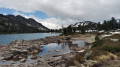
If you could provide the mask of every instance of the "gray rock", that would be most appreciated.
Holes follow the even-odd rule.
[[[30,58],[32,59],[37,59],[37,57],[39,56],[35,55]]]
[[[87,60],[85,64],[88,66],[90,66],[90,67],[97,63],[97,61],[91,60]]]
[[[19,61],[21,62],[25,62],[27,60],[24,58]]]
[[[38,63],[36,67],[51,67],[46,61],[44,58],[39,58],[38,61]]]
[[[111,39],[111,41],[116,42],[119,40],[117,39]]]
[[[38,52],[37,48],[35,51],[34,49],[34,53],[37,53]]]
[[[88,59],[86,58],[92,54],[92,51],[90,51],[88,52],[84,55],[85,60],[86,59]]]
[[[87,43],[91,43],[90,44],[94,42],[95,42],[95,36],[92,36],[84,41]]]
[[[39,62],[43,63],[47,63],[45,59],[43,58],[39,58],[38,61]]]
[[[8,60],[13,58],[13,54],[8,54],[10,55],[4,56],[4,60]]]

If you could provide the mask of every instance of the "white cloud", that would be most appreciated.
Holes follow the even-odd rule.
[[[55,18],[46,18],[48,19],[43,19],[45,20],[41,21],[41,23],[50,29],[60,29],[61,27],[60,20]]]
[[[65,28],[66,27],[71,24],[78,21],[79,20],[70,19],[68,18],[64,20],[59,18],[49,17],[51,18],[42,19],[38,18],[33,15],[30,15],[28,16],[22,13],[18,12],[14,12],[14,15],[20,15],[26,18],[32,18],[36,20],[38,22],[39,22],[50,29],[58,29],[62,28],[62,24]],[[68,22],[69,22],[69,23],[68,24]]]
[[[120,6],[119,8],[120,4],[119,5],[120,1],[120,0],[0,0],[0,7],[8,8],[13,9],[15,9],[17,11],[29,12],[29,13],[37,11],[41,11],[45,13],[49,16],[56,16],[56,15],[60,18],[58,19],[54,18],[53,20],[53,17],[48,19],[48,18],[45,20],[43,24],[47,22],[51,23],[51,22],[59,25],[60,24],[56,22],[60,21],[59,22],[63,21],[63,22],[68,20],[69,21],[74,21],[72,20],[76,21],[77,20],[82,21],[86,20],[97,21],[101,21],[106,19],[106,20],[111,18],[112,16],[118,18],[120,17]],[[67,23],[63,23],[66,24],[71,24],[71,22],[65,22]],[[53,21],[55,22],[52,22]]]
[[[61,28],[61,26],[59,22],[60,22],[60,20],[55,18],[50,18],[42,19],[38,18],[33,15],[30,15],[28,16],[22,13],[16,12],[14,12],[14,15],[20,15],[25,17],[26,18],[32,18],[36,20],[38,22],[39,22],[50,29],[57,29]]]

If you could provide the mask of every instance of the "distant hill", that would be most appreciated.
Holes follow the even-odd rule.
[[[33,19],[31,18],[27,19],[19,15],[16,16],[12,15],[6,15],[0,14],[0,33],[30,33],[43,32],[50,30],[49,29],[41,24],[42,23],[39,23]]]

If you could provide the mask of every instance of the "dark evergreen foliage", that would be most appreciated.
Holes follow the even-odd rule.
[[[71,25],[66,28],[65,27],[63,33],[66,34],[71,34],[75,33],[76,30],[80,32],[78,33],[85,34],[85,32],[89,31],[90,30],[102,31],[100,30],[109,31],[113,31],[119,29],[120,29],[120,19],[119,21],[117,20],[113,17],[112,16],[111,20],[107,21],[106,20],[102,23],[98,22],[99,23],[95,23],[90,21],[79,22],[74,25]],[[77,24],[78,26],[76,26]],[[78,24],[79,24],[80,25],[78,25]]]

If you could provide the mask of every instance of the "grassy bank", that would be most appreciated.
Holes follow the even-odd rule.
[[[98,67],[112,67],[110,66],[115,67],[120,67],[120,63],[119,65],[120,59],[119,61],[120,57],[120,35],[118,34],[116,34],[114,35],[100,39],[98,36],[96,36],[94,44],[93,42],[92,45],[91,49],[85,50],[84,52],[80,53],[78,53],[75,57],[68,61],[69,62],[65,65],[68,66],[75,66],[73,65],[78,66],[80,66],[85,65],[83,66]],[[89,54],[86,58],[85,57],[86,54]]]

